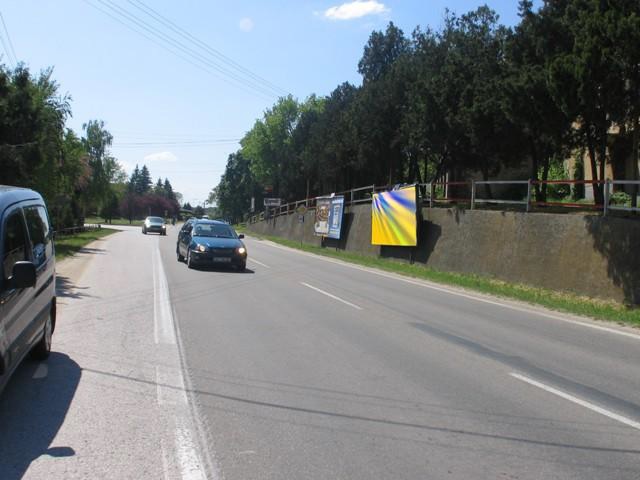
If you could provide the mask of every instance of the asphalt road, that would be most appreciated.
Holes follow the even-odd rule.
[[[0,399],[0,478],[140,478],[285,479],[640,479],[640,334],[417,281],[291,250],[266,242],[248,239],[249,269],[244,273],[213,269],[190,270],[175,257],[175,228],[166,237],[144,236],[136,228],[108,237],[92,252],[83,253],[59,284],[61,308],[52,357],[45,366],[26,362]]]

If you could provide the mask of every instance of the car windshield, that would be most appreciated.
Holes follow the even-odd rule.
[[[147,217],[148,222],[151,223],[164,223],[164,220],[160,217]]]
[[[237,238],[234,232],[228,225],[210,224],[199,224],[194,227],[194,236],[207,237],[232,238]]]

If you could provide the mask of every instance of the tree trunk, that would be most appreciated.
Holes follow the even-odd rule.
[[[600,146],[599,158],[600,162],[599,167],[599,180],[605,180],[606,155],[607,151],[607,140],[608,136],[605,130],[602,135],[602,138]],[[604,185],[599,185],[601,200],[596,204],[604,204]]]
[[[489,180],[488,166],[487,166],[486,162],[484,162],[482,170],[482,175],[485,182]],[[485,188],[485,194],[487,199],[493,199],[493,196],[491,186],[488,184],[484,184]]]
[[[542,181],[545,182],[548,180],[548,176],[550,165],[550,159],[546,157],[543,167],[542,177]],[[548,185],[547,183],[543,183],[540,190],[540,198],[542,202],[547,202]]]
[[[539,180],[538,179],[539,159],[538,151],[533,138],[530,138],[531,152],[532,156],[532,160],[531,173],[530,178],[535,181]],[[537,183],[534,184],[535,199],[538,201],[541,197],[540,185]]]
[[[592,175],[592,180],[597,180],[598,173],[597,169],[596,154],[593,136],[588,132],[586,132],[587,142],[587,146],[589,157]],[[593,188],[594,200],[596,204],[603,204],[604,202],[602,191],[597,184],[593,184],[592,187]]]
[[[640,129],[640,120],[636,113],[633,120],[633,136],[632,159],[632,176],[631,180],[635,180],[637,181],[639,177],[638,173],[638,164],[640,160],[639,144],[640,136],[639,127]],[[631,206],[635,208],[637,205],[638,189],[638,185],[632,185],[631,192],[632,196],[631,201]]]

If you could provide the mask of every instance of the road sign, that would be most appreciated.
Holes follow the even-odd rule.
[[[264,206],[267,207],[276,207],[280,206],[282,202],[282,198],[264,198]]]
[[[296,208],[296,213],[300,214],[298,215],[303,215],[307,212],[307,208],[306,205],[302,204]]]

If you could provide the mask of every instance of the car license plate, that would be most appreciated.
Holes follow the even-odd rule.
[[[229,257],[213,257],[212,260],[214,262],[227,263],[231,262],[231,258]]]

